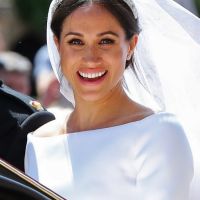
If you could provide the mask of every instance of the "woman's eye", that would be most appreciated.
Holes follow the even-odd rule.
[[[79,39],[73,39],[68,42],[70,45],[83,45],[84,43]]]
[[[102,39],[99,44],[107,45],[111,44],[114,44],[114,40],[112,39]]]

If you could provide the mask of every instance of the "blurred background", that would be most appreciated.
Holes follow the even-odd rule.
[[[36,51],[41,45],[45,43],[45,30],[48,7],[51,1],[52,0],[0,0],[0,29],[4,37],[7,49],[15,50],[27,56],[32,61]]]
[[[46,25],[48,9],[51,2],[51,0],[0,0],[0,79],[6,84],[14,89],[38,99],[45,107],[51,109],[55,113],[59,109],[63,110],[63,108],[71,108],[71,104],[65,100],[59,91],[59,84],[52,71],[46,46]]]
[[[48,56],[46,45],[46,25],[48,8],[51,0],[0,0],[0,78],[7,84],[14,88],[41,100],[45,106],[49,107],[55,104],[61,104],[63,100],[59,93],[59,86],[52,72]],[[198,16],[200,15],[200,0],[175,0],[180,4]],[[18,85],[23,84],[23,86],[14,87],[17,86],[17,79],[18,81]],[[27,85],[27,89],[23,87]],[[22,62],[17,62],[18,59]],[[8,80],[5,79],[9,76]],[[11,83],[13,79],[14,83]]]
[[[34,58],[37,51],[41,46],[45,44],[45,30],[46,22],[48,7],[51,1],[52,0],[0,0],[0,32],[1,36],[0,43],[0,50],[9,50],[17,52],[24,56],[28,58],[33,65],[32,68],[34,67]],[[31,89],[30,94],[33,96],[37,96],[37,92],[35,86],[35,81],[33,77],[29,77],[31,78]]]

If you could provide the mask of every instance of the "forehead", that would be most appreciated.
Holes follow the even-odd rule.
[[[116,27],[121,28],[120,24],[116,18],[116,17],[111,14],[103,5],[95,3],[88,3],[81,6],[75,10],[65,19],[63,24],[64,26],[64,28],[72,28],[76,26],[80,27],[79,28],[83,27],[87,28],[97,26],[97,27],[101,27],[103,26],[107,28]]]

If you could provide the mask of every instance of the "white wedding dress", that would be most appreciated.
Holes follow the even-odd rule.
[[[25,158],[25,170],[27,174],[38,181],[69,200],[189,200],[189,192],[188,188],[193,176],[193,165],[191,153],[184,131],[174,115],[165,112],[161,112],[147,117],[142,120],[112,127],[94,130],[61,135],[49,137],[37,137],[32,134],[28,134],[28,139]]]

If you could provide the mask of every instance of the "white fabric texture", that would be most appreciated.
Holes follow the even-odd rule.
[[[62,196],[71,200],[120,200],[124,199],[129,200],[135,199],[140,200],[188,200],[188,189],[193,175],[192,156],[184,131],[173,114],[161,112],[145,118],[142,120],[108,128],[94,130],[41,138],[30,134],[28,136],[28,141],[26,149],[25,166],[26,173]]]
[[[142,87],[135,78],[130,69],[125,71],[125,82],[128,88],[127,92],[131,98],[139,102],[156,110],[165,110],[174,113],[178,116],[185,128],[192,150],[194,161],[195,172],[192,190],[193,195],[192,200],[199,200],[200,198],[200,132],[199,118],[200,108],[200,69],[199,65],[200,61],[200,19],[172,0],[126,0],[127,3],[134,3],[139,17],[140,26],[142,30],[139,36],[139,41],[134,55],[137,66],[138,75],[143,84],[150,92],[150,96]],[[49,12],[47,28],[47,41],[50,58],[54,70],[61,84],[61,91],[67,99],[74,103],[73,93],[67,80],[65,79],[60,79],[60,59],[57,50],[53,41],[53,34],[50,29],[50,24],[52,12],[56,2],[62,1],[60,0],[53,0]]]

